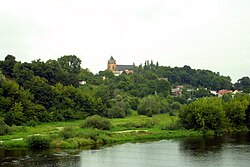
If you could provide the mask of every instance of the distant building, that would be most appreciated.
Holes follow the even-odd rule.
[[[118,76],[122,74],[132,74],[134,73],[134,69],[135,65],[134,64],[132,65],[118,65],[117,66],[116,61],[113,57],[112,55],[111,57],[108,61],[108,63],[107,70],[111,71],[115,74],[114,75]]]
[[[178,96],[182,95],[182,89],[181,88],[177,86],[176,88],[172,88],[171,91],[171,95],[174,96]]]
[[[234,91],[230,90],[226,90],[222,89],[224,90],[219,90],[218,93],[218,97],[222,97],[225,93],[232,93]]]
[[[218,95],[217,91],[211,90],[210,89],[210,93],[216,96]]]

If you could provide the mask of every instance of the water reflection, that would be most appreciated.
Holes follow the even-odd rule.
[[[201,165],[202,167],[204,164],[211,166],[250,166],[248,161],[250,154],[250,137],[249,133],[237,134],[220,137],[210,137],[201,139],[197,138],[186,139],[184,140],[179,140],[179,144],[180,154],[184,156],[184,160],[195,166]]]
[[[184,140],[179,140],[179,146],[182,153],[195,156],[203,156],[211,152],[215,154],[220,152],[222,149],[224,141],[225,143],[225,138],[223,137],[209,137],[205,138],[191,138]]]
[[[200,138],[194,138],[174,140],[164,140],[155,142],[141,143],[134,143],[136,144],[129,143],[93,150],[53,150],[37,151],[39,152],[28,150],[10,150],[0,149],[0,166],[9,167],[50,167],[54,166],[59,167],[129,167],[157,167],[180,166],[190,167],[211,166],[225,167],[236,166],[249,166],[250,148],[250,137],[249,132],[245,134],[238,134],[231,136]]]
[[[41,150],[37,151],[24,149],[14,150],[4,149],[0,149],[0,166],[9,167],[28,167],[26,166],[33,167],[50,167],[54,166],[63,167],[80,167],[80,157],[78,153],[78,152],[71,150],[66,151],[58,150]]]

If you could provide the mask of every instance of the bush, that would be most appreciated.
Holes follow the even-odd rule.
[[[181,124],[180,122],[175,122],[173,121],[169,123],[169,124],[161,126],[161,128],[160,126],[161,130],[179,130],[184,129]]]
[[[61,138],[68,139],[74,137],[75,137],[74,128],[70,126],[66,126],[68,127],[64,127],[62,131],[61,130],[60,135],[63,137]]]
[[[161,111],[162,107],[159,96],[154,95],[150,95],[148,96],[143,98],[140,103],[137,110],[138,110],[138,114],[143,115],[148,115],[146,116],[151,117],[155,114],[159,114]]]
[[[246,113],[245,111],[247,110],[249,103],[246,99],[242,100],[238,98],[234,98],[228,102],[224,103],[224,108],[226,115],[227,118],[229,122],[231,127],[244,127],[246,124]]]
[[[220,130],[225,128],[226,122],[226,117],[222,107],[222,100],[219,98],[201,98],[183,107],[179,114],[180,120],[183,126],[188,129],[205,130]]]
[[[0,131],[0,135],[4,135],[9,133],[10,131],[10,127],[6,124],[2,118],[0,118],[0,128],[1,126]]]
[[[111,123],[109,119],[105,118],[102,117],[97,115],[95,115],[87,117],[85,121],[82,126],[82,127],[87,128],[96,128],[102,130],[109,130],[111,126]]]
[[[34,127],[38,125],[38,124],[35,120],[32,120],[28,121],[25,125],[30,127]]]
[[[145,121],[133,122],[129,122],[124,125],[125,127],[130,128],[150,128],[154,126],[154,124],[155,126],[157,122],[152,120],[143,120]]]
[[[50,143],[50,139],[47,137],[38,135],[34,135],[28,138],[27,139],[28,146],[33,149],[40,149],[49,148]]]
[[[108,117],[111,118],[124,118],[126,115],[125,110],[122,108],[118,106],[113,106],[108,112]]]
[[[15,132],[27,132],[27,127],[25,126],[18,126],[14,125],[9,128],[10,129],[10,133]]]

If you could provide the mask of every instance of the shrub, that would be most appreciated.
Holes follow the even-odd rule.
[[[0,118],[0,128],[1,126],[0,131],[0,135],[4,135],[9,133],[10,131],[10,127],[6,124],[2,118]]]
[[[143,121],[133,122],[129,122],[124,125],[125,127],[130,128],[150,128],[154,126],[154,124],[155,126],[157,122],[152,120],[141,120]]]
[[[33,136],[27,138],[27,142],[29,147],[33,149],[40,149],[49,148],[50,143],[50,139],[48,137],[44,136],[33,135]]]
[[[238,98],[234,98],[228,102],[224,103],[224,108],[226,115],[227,118],[229,122],[231,127],[244,127],[246,122],[246,113],[245,111],[247,110],[249,103],[246,99],[242,100]]]
[[[161,130],[179,130],[184,129],[181,124],[180,122],[175,122],[173,121],[169,123],[169,124],[161,126]]]
[[[125,110],[122,108],[118,106],[113,106],[108,112],[108,117],[111,118],[124,118],[126,115]]]
[[[38,124],[35,120],[32,120],[28,121],[25,125],[27,126],[34,127],[38,125]]]
[[[222,100],[219,98],[201,98],[187,105],[185,105],[179,114],[180,120],[183,126],[188,129],[196,129],[203,130],[201,129],[208,130],[217,130],[224,129],[226,124],[226,119],[225,113],[222,108]]]
[[[102,130],[109,130],[111,126],[111,123],[109,119],[105,118],[102,117],[97,115],[95,115],[87,117],[85,121],[82,126],[82,127],[87,128],[96,128]]]
[[[148,96],[143,98],[140,103],[137,110],[138,110],[138,114],[143,115],[148,115],[146,116],[151,117],[155,114],[159,114],[162,108],[160,107],[162,107],[159,96],[154,95],[150,95]]]
[[[14,132],[27,132],[27,127],[25,126],[20,126],[13,125],[10,127],[10,131],[11,133]]]
[[[62,131],[61,130],[60,135],[63,137],[61,138],[68,139],[74,137],[75,137],[74,128],[70,126],[66,126],[68,127],[64,127]]]

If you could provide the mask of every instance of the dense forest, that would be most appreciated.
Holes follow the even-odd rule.
[[[115,76],[112,72],[105,70],[95,74],[86,69],[81,69],[81,61],[77,56],[73,55],[62,56],[56,60],[49,60],[45,62],[38,60],[33,61],[30,63],[16,61],[15,57],[11,55],[7,55],[4,60],[0,61],[0,118],[9,125],[32,125],[40,122],[59,121],[64,121],[78,119],[83,119],[90,115],[99,115],[111,118],[121,118],[136,113],[151,116],[154,114],[167,113],[174,115],[183,107],[180,117],[188,115],[186,112],[192,110],[192,106],[200,106],[199,103],[208,105],[214,103],[214,106],[221,107],[215,114],[218,118],[214,123],[220,123],[218,115],[222,109],[227,111],[228,115],[223,116],[223,122],[226,117],[231,116],[233,125],[242,125],[237,121],[230,105],[236,104],[244,107],[239,109],[243,115],[241,121],[246,121],[245,111],[249,105],[249,99],[247,96],[243,101],[241,96],[238,101],[231,101],[232,96],[224,95],[221,100],[204,101],[196,99],[199,98],[214,96],[209,90],[217,91],[221,89],[239,90],[245,93],[250,93],[250,77],[245,77],[241,78],[233,85],[230,78],[208,70],[193,69],[189,66],[179,67],[174,67],[160,66],[158,62],[148,61],[134,68],[134,74]],[[171,89],[181,85],[183,86],[181,95],[175,96],[171,96]],[[201,121],[191,124],[206,128],[205,123]],[[188,120],[183,122],[187,128],[191,128]],[[213,125],[208,123],[208,127],[212,129]]]

